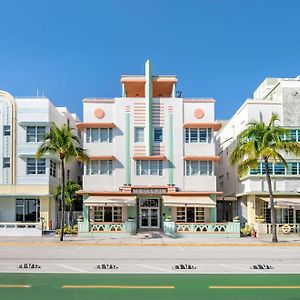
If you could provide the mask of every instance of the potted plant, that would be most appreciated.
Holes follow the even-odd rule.
[[[253,227],[251,225],[247,224],[245,224],[245,226],[240,230],[241,234],[242,237],[251,236],[253,231]]]
[[[265,221],[265,217],[262,215],[257,216],[255,218],[255,222],[260,223],[266,222]]]
[[[134,221],[136,219],[133,217],[128,217],[128,221]]]
[[[238,223],[240,222],[240,217],[238,216],[234,216],[232,220],[233,222]]]
[[[169,215],[165,217],[165,222],[171,222],[172,218],[171,219],[171,215]]]

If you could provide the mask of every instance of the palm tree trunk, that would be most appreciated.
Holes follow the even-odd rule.
[[[267,181],[270,198],[270,202],[271,218],[272,236],[272,242],[278,242],[276,228],[276,213],[274,204],[274,200],[272,188],[271,180],[268,163],[268,159],[266,158],[264,159],[265,163],[265,168]]]
[[[61,230],[60,241],[63,241],[64,231],[64,218],[65,206],[65,202],[64,197],[65,199],[65,173],[64,158],[61,158],[61,177],[62,183],[61,200]]]

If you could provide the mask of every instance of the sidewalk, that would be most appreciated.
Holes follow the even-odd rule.
[[[135,246],[181,246],[190,247],[227,246],[300,246],[300,235],[279,235],[278,237],[279,243],[271,243],[271,235],[262,236],[258,238],[247,237],[239,238],[224,238],[220,237],[216,238],[196,237],[184,237],[172,238],[168,237],[150,238],[144,238],[136,236],[120,238],[106,237],[79,237],[66,235],[63,242],[60,242],[58,236],[28,237],[0,237],[0,246],[34,246],[69,246],[126,246],[130,247]]]

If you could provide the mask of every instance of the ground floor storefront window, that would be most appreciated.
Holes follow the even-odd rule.
[[[94,207],[94,221],[97,222],[122,222],[122,219],[123,211],[122,207],[114,206],[100,206],[98,207]]]
[[[198,222],[204,222],[205,220],[205,212],[203,207],[177,207],[177,222],[185,222],[189,223]]]
[[[21,198],[17,198],[16,201],[16,221],[19,222],[37,222],[39,221],[40,213],[40,201],[37,199]]]

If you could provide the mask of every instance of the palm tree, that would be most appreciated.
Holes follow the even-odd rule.
[[[74,201],[79,198],[76,195],[76,191],[77,191],[81,189],[81,186],[77,183],[73,181],[67,181],[65,185],[65,204],[70,210],[70,215],[72,214],[73,206]],[[61,185],[59,183],[56,188],[55,197],[57,198],[61,197],[62,189]],[[71,221],[71,217],[70,220],[68,221]]]
[[[272,242],[278,242],[277,238],[275,212],[274,199],[270,175],[269,163],[276,162],[283,163],[287,168],[287,163],[285,159],[282,155],[282,153],[290,154],[298,156],[300,155],[300,143],[288,139],[290,134],[289,130],[276,125],[275,124],[276,121],[280,121],[277,114],[272,113],[269,123],[265,124],[262,120],[258,121],[250,121],[247,125],[246,129],[239,134],[237,138],[237,142],[235,147],[230,155],[230,164],[237,164],[238,173],[240,177],[246,175],[250,168],[258,169],[258,162],[263,161],[264,163],[265,173],[267,181],[270,198],[270,202],[272,234]]]
[[[65,124],[60,128],[56,126],[56,124],[52,123],[50,130],[45,136],[43,141],[36,153],[36,158],[40,158],[47,153],[57,156],[61,163],[61,184],[62,188],[61,197],[61,230],[60,241],[63,241],[64,215],[65,207],[65,163],[72,160],[76,158],[81,161],[85,161],[88,160],[85,150],[80,147],[80,141],[78,137],[73,133],[74,129],[69,126]]]

